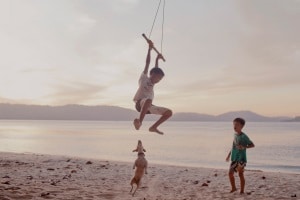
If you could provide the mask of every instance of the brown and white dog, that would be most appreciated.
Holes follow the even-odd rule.
[[[135,161],[133,168],[134,170],[136,166],[135,174],[130,183],[131,187],[130,193],[131,193],[133,189],[133,185],[136,184],[137,186],[133,193],[132,194],[133,197],[136,191],[140,186],[141,182],[141,180],[144,174],[147,174],[147,169],[148,163],[143,152],[139,152],[141,153],[138,153],[138,157]]]

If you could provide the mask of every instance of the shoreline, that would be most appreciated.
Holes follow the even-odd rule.
[[[230,189],[230,185],[227,174],[228,170],[220,169],[178,166],[155,164],[149,163],[148,170],[148,174],[143,176],[141,186],[137,191],[133,198],[129,192],[131,188],[130,181],[134,174],[133,163],[115,161],[80,158],[70,156],[48,155],[25,153],[18,153],[0,152],[0,199],[114,199],[118,200],[141,199],[151,199],[159,200],[166,199],[170,200],[183,199],[215,199],[300,199],[300,174],[294,174],[275,172],[267,172],[246,170],[245,175],[246,183],[245,194],[241,195],[239,192],[229,193]],[[237,174],[235,174],[237,188],[239,188],[239,179]]]
[[[127,160],[108,159],[91,157],[77,156],[62,154],[57,155],[53,154],[40,153],[28,152],[18,152],[0,151],[0,156],[2,154],[1,153],[14,154],[36,155],[48,156],[59,157],[65,157],[79,159],[86,160],[107,161],[121,163],[127,164],[132,162]],[[154,162],[150,160],[150,164],[152,165],[165,166],[175,167],[190,168],[201,168],[210,169],[223,170],[227,171],[227,168],[223,167],[202,166],[198,166],[190,164],[185,165],[181,164],[174,163],[168,162],[159,162],[161,161]],[[252,171],[270,173],[278,173],[291,174],[300,175],[300,172],[286,171],[275,170],[267,169],[260,169],[259,167],[255,168],[250,168],[249,170],[249,165],[247,165],[245,169],[245,171]],[[224,161],[225,165],[223,166],[228,166],[229,168],[229,162]],[[295,167],[297,166],[293,166],[291,167]],[[136,157],[132,158],[135,159],[135,158]],[[251,167],[251,162],[250,165]]]

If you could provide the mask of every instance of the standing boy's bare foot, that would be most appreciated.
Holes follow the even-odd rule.
[[[139,130],[140,126],[141,128],[141,123],[139,119],[136,118],[136,120],[135,118],[133,123],[136,130]]]
[[[229,192],[232,193],[236,191],[238,190],[235,188],[234,188]]]
[[[151,132],[155,132],[161,135],[165,134],[164,133],[160,131],[156,128],[152,127],[150,127],[149,130]]]

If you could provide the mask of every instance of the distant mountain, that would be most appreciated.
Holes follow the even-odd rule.
[[[181,112],[179,113],[175,113],[170,120],[175,121],[215,121],[215,116],[211,115],[195,113],[191,113]]]
[[[277,122],[291,120],[291,118],[287,117],[271,117],[263,116],[253,112],[249,111],[234,111],[230,112],[227,112],[223,114],[215,116],[213,115],[202,114],[196,113],[177,113],[169,120],[178,121],[232,121],[234,118],[239,117],[246,119],[246,121],[259,122]]]
[[[13,120],[88,120],[111,121],[130,121],[138,116],[137,111],[130,109],[114,106],[92,106],[76,105],[54,106],[25,105],[22,104],[0,104],[0,119]],[[268,122],[289,121],[293,119],[286,117],[268,117],[260,115],[250,111],[236,111],[234,112],[228,112],[217,116],[197,113],[189,113],[183,112],[179,113],[175,113],[170,120],[173,121],[231,121],[237,117],[244,117],[247,121],[262,122]],[[147,115],[145,120],[152,120],[157,119],[157,116],[151,115]]]
[[[115,121],[120,121],[124,120],[133,119],[136,115],[136,111],[128,109],[114,106],[90,106],[76,105],[54,106],[45,106],[31,105],[9,104],[0,104],[0,119],[16,119],[39,120],[92,120]]]
[[[286,121],[291,122],[300,122],[300,116],[296,116],[295,118],[286,120]]]
[[[249,111],[237,111],[233,112],[229,112],[216,116],[216,120],[219,121],[226,121],[230,119],[232,120],[237,117],[241,117],[247,120],[248,121],[258,122],[262,121],[260,122],[284,121],[290,119],[289,117],[269,117],[263,116],[253,112]]]

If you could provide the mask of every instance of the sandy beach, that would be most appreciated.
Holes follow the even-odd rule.
[[[153,164],[149,160],[148,174],[144,175],[140,189],[138,189],[134,197],[129,193],[131,187],[129,183],[134,174],[132,167],[134,161],[130,163],[100,160],[86,159],[63,156],[42,155],[32,154],[23,154],[0,152],[0,200],[13,199],[90,199],[103,199],[128,200],[132,199],[143,200],[169,200],[226,199],[300,199],[300,174],[294,174],[254,171],[245,171],[246,183],[245,194],[241,195],[239,192],[229,193],[230,187],[227,174],[227,170],[218,169],[198,168],[159,165]],[[239,180],[236,174],[237,187],[239,187]]]

